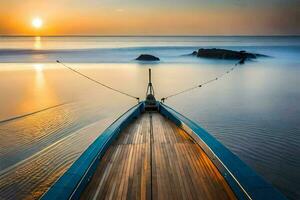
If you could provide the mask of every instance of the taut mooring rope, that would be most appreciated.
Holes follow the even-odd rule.
[[[228,74],[234,70],[234,69],[238,67],[238,64],[242,64],[240,60],[239,62],[234,65],[235,66],[229,69],[229,70],[217,77],[213,79],[207,81],[201,84],[197,85],[193,87],[188,88],[178,92],[162,98],[161,101],[163,102],[168,99],[181,94],[184,93],[188,92],[195,89],[200,88],[205,85],[209,84],[218,80],[224,76],[224,75]]]
[[[56,62],[62,65],[72,71],[84,77],[93,82],[106,88],[114,91],[127,96],[131,98],[133,98],[137,100],[139,103],[139,97],[136,97],[132,95],[127,93],[111,87],[96,80],[76,70],[59,61],[58,59]]]

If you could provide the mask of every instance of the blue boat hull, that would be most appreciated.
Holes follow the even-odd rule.
[[[158,103],[158,109],[161,114],[168,118],[181,128],[187,132],[204,151],[222,174],[238,199],[256,199],[260,200],[271,199],[277,200],[282,199],[286,199],[282,194],[263,179],[250,168],[228,149],[218,141],[211,135],[197,124],[182,115],[166,105],[162,103]],[[66,199],[79,199],[81,194],[91,179],[101,159],[110,145],[124,128],[136,118],[138,118],[144,111],[145,107],[145,103],[141,102],[130,109],[111,124],[89,147],[74,163],[52,186],[42,197],[43,200],[50,200],[57,199],[61,200]]]

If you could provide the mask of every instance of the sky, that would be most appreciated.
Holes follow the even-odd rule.
[[[0,0],[0,35],[300,35],[300,0]],[[32,26],[32,20],[38,17],[43,20],[43,26],[37,29]]]

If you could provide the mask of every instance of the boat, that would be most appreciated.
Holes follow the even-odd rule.
[[[153,86],[151,80],[151,69],[149,69],[149,81],[145,100],[138,103],[118,118],[103,132],[97,138],[70,167],[49,189],[41,198],[42,200],[87,199],[223,199],[249,199],[264,200],[268,199],[277,200],[287,199],[280,192],[243,162],[227,148],[199,125],[178,112],[161,101],[156,100]]]

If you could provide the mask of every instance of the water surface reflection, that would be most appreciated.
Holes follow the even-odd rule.
[[[18,116],[25,116],[16,119],[0,123],[0,138],[6,138],[0,141],[0,197],[7,199],[24,198],[22,197],[35,198],[41,195],[70,165],[99,134],[122,113],[137,102],[98,86],[54,63],[42,63],[38,64],[0,64],[0,90],[6,93],[1,93],[0,116],[0,121]],[[300,69],[288,64],[282,65],[267,59],[259,62],[249,62],[218,82],[167,101],[168,104],[199,123],[259,173],[286,194],[293,198],[298,197],[300,160],[297,156],[300,148],[299,128],[300,110],[300,93],[298,87]],[[204,82],[221,74],[232,67],[233,63],[227,62],[219,63],[208,62],[199,64],[195,63],[173,64],[162,63],[152,67],[154,88],[158,99],[191,86]],[[73,63],[71,66],[90,76],[107,84],[136,96],[144,97],[147,81],[147,72],[149,65],[141,65],[137,63],[117,64],[85,64]]]

